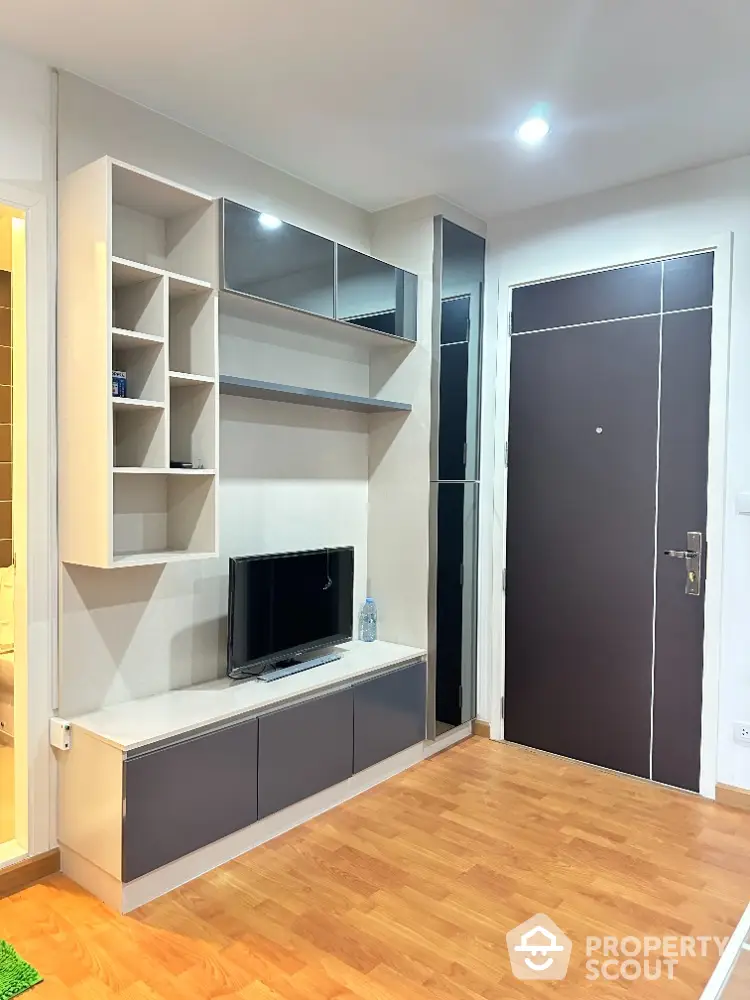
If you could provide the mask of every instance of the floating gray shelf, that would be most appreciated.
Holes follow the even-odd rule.
[[[392,334],[370,329],[342,319],[336,319],[319,315],[291,306],[284,305],[243,293],[225,290],[219,292],[219,313],[267,325],[323,338],[332,342],[372,347],[409,350],[415,346],[416,341]]]
[[[408,412],[412,409],[411,404],[361,396],[352,395],[227,375],[220,375],[220,393],[225,394],[310,405],[328,408],[352,410],[373,413],[388,411]]]

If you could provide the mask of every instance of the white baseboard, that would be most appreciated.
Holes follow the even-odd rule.
[[[414,765],[444,746],[418,744],[332,787],[278,812],[127,884],[121,883],[63,847],[63,871],[113,908],[127,913],[325,812]],[[110,881],[119,889],[113,896]]]

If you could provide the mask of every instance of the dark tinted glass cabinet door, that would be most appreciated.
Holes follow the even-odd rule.
[[[335,245],[332,241],[280,220],[275,217],[224,199],[222,205],[222,287],[227,290],[264,299],[315,314],[334,318],[334,275]]]
[[[338,320],[408,340],[416,340],[417,276],[365,254],[337,244],[336,291],[335,315]]]

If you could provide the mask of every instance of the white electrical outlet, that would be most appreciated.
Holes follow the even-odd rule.
[[[739,744],[750,745],[750,722],[735,722],[733,726],[734,740]]]
[[[50,718],[50,742],[51,746],[61,750],[70,750],[71,746],[71,727],[69,721],[56,717]]]

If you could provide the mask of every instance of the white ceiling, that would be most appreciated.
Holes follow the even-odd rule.
[[[484,217],[750,151],[750,119],[745,106],[750,87],[750,2],[743,0],[63,0],[2,0],[2,39],[157,110],[365,208],[375,209],[436,193]],[[552,132],[543,149],[523,150],[514,142],[513,129],[537,101],[549,103]]]

